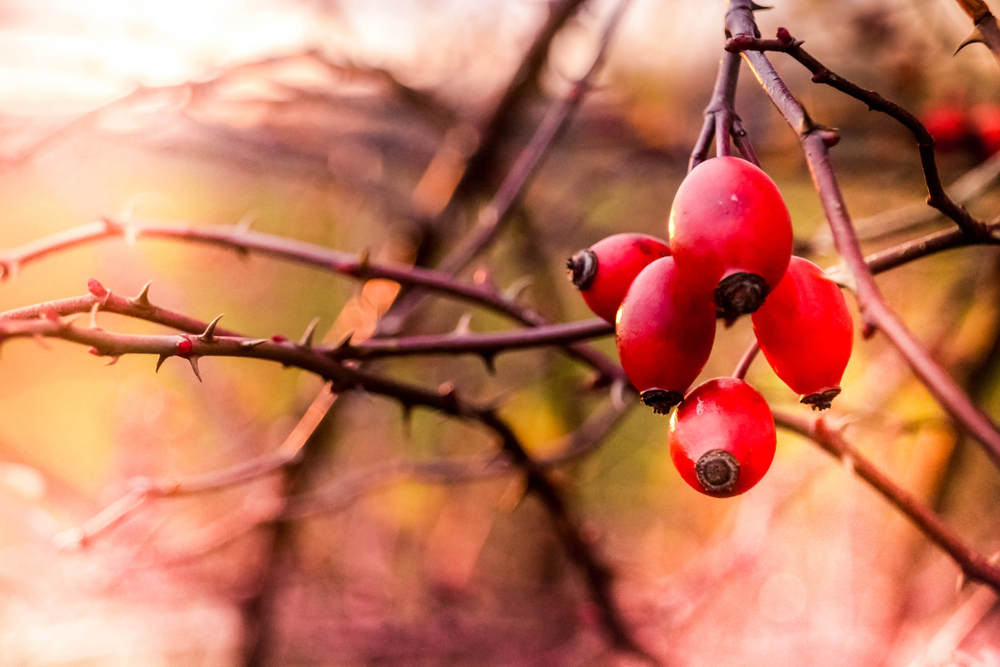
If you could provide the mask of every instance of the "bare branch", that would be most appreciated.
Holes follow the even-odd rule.
[[[959,566],[967,578],[984,583],[1000,593],[1000,569],[975,552],[936,515],[909,493],[894,483],[850,444],[838,430],[828,425],[824,416],[807,418],[781,412],[774,412],[775,424],[809,438],[834,457],[845,462],[854,472],[901,512],[932,542],[948,554]]]
[[[928,193],[927,204],[951,219],[971,238],[982,240],[988,235],[984,223],[972,217],[966,209],[952,200],[943,187],[937,168],[934,150],[934,139],[920,121],[911,113],[877,93],[860,87],[831,71],[802,48],[802,42],[795,40],[783,29],[779,29],[779,38],[774,40],[750,39],[746,33],[735,35],[726,46],[727,50],[781,51],[789,54],[812,73],[814,82],[826,84],[866,104],[869,109],[885,113],[906,127],[916,139]]]

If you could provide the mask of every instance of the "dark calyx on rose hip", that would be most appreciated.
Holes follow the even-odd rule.
[[[695,167],[680,184],[673,202],[668,223],[669,243],[680,270],[707,284],[713,292],[719,316],[730,322],[739,316],[756,311],[783,276],[791,256],[793,238],[790,216],[777,187],[766,173],[746,160],[729,156],[709,159]]]
[[[735,456],[729,452],[721,449],[715,449],[707,452],[700,457],[696,463],[695,468],[697,479],[705,490],[715,493],[728,493],[735,487],[739,478],[740,466]]]
[[[776,449],[776,434],[773,417],[765,399],[751,386],[738,378],[717,378],[703,383],[690,392],[671,417],[669,436],[671,458],[682,479],[696,491],[714,497],[729,497],[744,493],[760,481],[771,465]]]
[[[567,262],[570,280],[580,291],[585,301],[594,313],[611,323],[615,322],[617,312],[632,282],[642,269],[657,259],[670,255],[670,249],[666,242],[650,235],[635,233],[619,233],[601,240],[589,248],[578,251]]]

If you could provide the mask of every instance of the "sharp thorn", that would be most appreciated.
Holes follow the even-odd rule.
[[[471,332],[470,325],[472,314],[473,313],[469,312],[462,315],[458,322],[454,331],[454,334],[458,336],[465,336]]]
[[[152,282],[150,279],[143,287],[138,295],[129,299],[129,302],[138,307],[143,308],[151,308],[152,306],[148,296],[149,289]]]
[[[333,351],[341,351],[349,349],[352,347],[351,342],[355,331],[352,329],[343,334],[329,349]]]
[[[254,348],[262,344],[270,341],[267,339],[248,339],[240,342],[240,348],[250,349]]]
[[[122,228],[124,240],[127,246],[131,248],[135,246],[138,237],[139,231],[137,227],[131,224],[125,223]]]
[[[206,343],[214,342],[215,339],[214,334],[216,328],[219,321],[225,314],[218,314],[208,325],[203,333],[197,338]]]
[[[855,276],[847,267],[843,262],[824,270],[826,277],[838,285],[857,294],[857,282]]]
[[[751,11],[762,11],[769,10],[773,9],[773,6],[765,6],[757,4],[758,3],[751,2]]]
[[[315,331],[318,324],[321,318],[316,316],[309,324],[298,344],[301,347],[312,348]]]
[[[165,354],[161,353],[158,357],[156,364],[155,371],[157,373],[164,362],[170,355]]]
[[[965,40],[959,44],[953,55],[956,55],[967,46],[974,43],[985,43],[985,39],[981,31],[977,25]]]
[[[240,219],[236,226],[236,234],[240,235],[248,233],[252,226],[257,220],[257,213],[253,211],[249,211]]]
[[[189,356],[188,360],[195,375],[199,381],[199,382],[203,382],[200,373],[198,365],[198,356]]]
[[[505,291],[504,295],[508,300],[517,300],[521,295],[533,282],[533,278],[529,276],[524,276],[516,281]]]
[[[111,366],[117,364],[121,357],[121,355],[115,355],[110,358],[105,364],[105,366]]]
[[[363,271],[368,269],[370,265],[370,253],[368,249],[363,249],[358,252],[358,260],[359,270]]]
[[[622,380],[617,380],[612,383],[610,391],[610,397],[612,404],[616,411],[621,412],[628,408],[625,400],[625,384]]]
[[[51,346],[46,342],[43,336],[39,334],[36,334],[31,337],[42,349],[47,350],[51,350]]]
[[[95,302],[92,306],[90,310],[90,315],[89,328],[99,331],[101,330],[97,323],[96,317],[100,306],[100,302]]]

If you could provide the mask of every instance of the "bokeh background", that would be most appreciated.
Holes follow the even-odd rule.
[[[428,165],[485,119],[547,13],[541,0],[273,0],[192,2],[11,0],[0,5],[0,247],[9,248],[106,216],[221,224],[254,220],[254,229],[391,261],[414,261],[417,211],[431,212],[437,201]],[[110,368],[77,346],[16,341],[4,344],[0,361],[0,665],[238,665],[247,639],[247,605],[269,581],[269,532],[242,528],[281,492],[274,475],[224,492],[151,502],[83,549],[58,549],[59,537],[123,494],[137,475],[155,479],[215,470],[269,452],[287,436],[321,383],[305,374],[254,360],[204,359],[201,383],[175,358],[154,375],[152,358],[126,357]],[[592,454],[557,473],[597,550],[613,568],[617,598],[640,642],[669,665],[1000,665],[1000,616],[990,591],[956,584],[959,569],[886,503],[812,444],[783,432],[772,472],[744,498],[717,500],[694,494],[672,469],[666,447],[666,419],[633,409]],[[515,477],[451,486],[406,479],[296,526],[270,618],[273,665],[598,665],[636,662],[608,648],[578,573],[569,565],[544,512]],[[507,233],[475,264],[503,288],[528,280],[522,300],[556,322],[591,317],[564,275],[565,257],[613,232],[665,233],[665,218],[699,130],[723,43],[724,1],[633,0],[596,85],[568,130],[553,146]],[[119,294],[136,294],[149,279],[154,303],[257,336],[298,336],[314,316],[330,336],[369,326],[394,292],[283,263],[174,242],[111,240],[66,251],[29,265],[0,284],[0,311],[84,293],[91,277]],[[972,25],[953,0],[782,0],[756,17],[766,37],[783,25],[833,70],[939,124],[942,179],[949,184],[987,161],[996,146],[987,130],[1000,94],[1000,69],[983,47],[953,53]],[[884,340],[859,337],[834,413],[855,445],[944,516],[982,554],[998,552],[1000,475],[978,448],[960,435]],[[996,419],[1000,320],[1000,259],[993,247],[930,257],[879,278],[891,303],[959,381]],[[869,252],[948,224],[912,213],[925,197],[915,145],[901,127],[834,91],[816,86],[796,63],[775,54],[772,61],[817,121],[842,132],[832,157]],[[503,354],[491,375],[476,357],[415,358],[381,363],[380,372],[433,387],[449,381],[470,398],[495,401],[535,455],[555,454],[587,416],[607,403],[607,390],[587,390],[588,371],[552,349]],[[492,452],[493,439],[463,423],[418,409],[407,423],[397,403],[376,397],[347,395],[339,401],[311,479],[318,490],[386,461]],[[791,209],[799,251],[825,267],[837,261],[796,139],[744,69],[737,105],[754,145]],[[589,64],[611,4],[590,1],[555,39],[541,81],[504,141],[494,176],[504,174],[547,108]],[[721,330],[704,378],[729,374],[753,337],[748,320]],[[414,330],[437,333],[454,330],[468,307],[432,298]],[[747,377],[774,406],[797,411],[796,398],[760,359]],[[993,220],[999,202],[988,161],[969,209]],[[489,313],[472,311],[470,329],[485,332],[510,326]],[[101,325],[119,332],[157,329],[104,314]],[[491,194],[488,188],[470,197],[456,235]],[[595,345],[614,358],[613,339]]]

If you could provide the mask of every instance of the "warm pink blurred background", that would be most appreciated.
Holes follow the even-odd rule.
[[[546,14],[541,0],[157,2],[22,0],[0,6],[0,248],[11,247],[108,215],[221,224],[254,218],[254,229],[386,259],[412,258],[412,208],[426,204],[429,166],[453,128],[481,122]],[[133,476],[163,477],[215,470],[271,450],[286,436],[320,384],[314,377],[259,362],[205,359],[200,384],[178,359],[154,374],[152,358],[124,358],[110,369],[75,346],[15,341],[3,345],[0,367],[0,665],[240,665],[245,605],[264,576],[267,532],[245,530],[279,493],[274,476],[219,493],[152,502],[82,551],[57,551],[59,537],[123,494]],[[617,574],[615,592],[640,641],[669,665],[1000,665],[1000,621],[992,592],[974,585],[957,588],[958,568],[860,480],[806,441],[783,433],[772,472],[751,494],[724,502],[698,496],[679,480],[666,452],[666,419],[635,409],[594,454],[559,474],[596,546]],[[303,521],[294,534],[294,564],[280,580],[274,619],[276,665],[569,665],[634,664],[607,646],[577,572],[568,563],[542,509],[513,478],[449,487],[411,479],[360,498],[346,509]],[[503,288],[531,277],[525,299],[554,321],[582,320],[590,315],[563,275],[564,257],[612,232],[640,231],[659,235],[701,123],[721,50],[724,1],[634,0],[596,88],[527,191],[523,217],[481,262]],[[303,268],[168,242],[115,240],[80,248],[34,263],[0,285],[0,311],[83,293],[90,277],[121,294],[134,294],[151,278],[153,302],[207,320],[224,311],[227,326],[259,336],[297,337],[315,315],[322,331],[371,325],[372,312],[352,282]],[[984,48],[952,53],[971,25],[953,0],[795,1],[757,15],[766,37],[783,25],[831,68],[920,112],[944,106],[966,111],[998,101],[1000,71]],[[977,447],[961,438],[884,340],[859,339],[833,417],[845,421],[848,436],[895,480],[935,507],[983,554],[996,553],[1000,476]],[[978,248],[927,259],[879,279],[892,303],[942,362],[994,417],[1000,412],[995,344],[1000,328],[998,254]],[[587,371],[551,350],[502,354],[492,377],[477,359],[447,357],[394,361],[385,372],[433,387],[449,380],[471,398],[496,400],[534,454],[553,453],[606,396],[583,389]],[[905,132],[851,100],[815,85],[792,61],[774,56],[778,69],[818,121],[841,129],[843,140],[833,153],[849,206],[873,250],[903,239],[879,213],[924,200],[917,153]],[[405,425],[398,405],[381,398],[346,396],[327,434],[314,484],[321,488],[390,459],[489,453],[495,444],[482,431],[423,410]],[[836,263],[796,140],[745,72],[739,110],[766,168],[783,190],[801,243],[823,267]],[[597,1],[558,35],[539,91],[504,147],[502,174],[553,99],[588,65],[610,4]],[[720,332],[705,378],[730,373],[752,336],[748,321]],[[961,141],[940,159],[946,184],[976,166],[990,150]],[[796,397],[759,361],[748,377],[775,406],[794,410]],[[419,326],[434,333],[453,330],[466,308],[435,299]],[[1000,200],[991,184],[969,206],[991,220]],[[378,67],[427,98],[416,106],[377,71]],[[508,326],[490,314],[475,312],[470,327],[483,332]],[[156,330],[107,315],[101,324],[118,331]],[[596,345],[613,357],[613,340]]]

